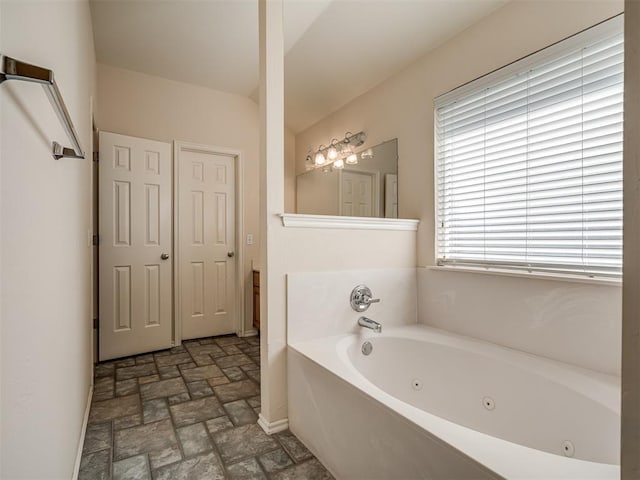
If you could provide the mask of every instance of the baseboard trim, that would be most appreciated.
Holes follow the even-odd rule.
[[[81,432],[74,467],[73,473],[72,480],[77,480],[79,473],[80,466],[84,444],[85,437],[87,428],[89,415],[92,401],[93,389],[93,384],[89,388],[89,389],[86,407]]]
[[[258,330],[254,329],[250,330],[243,333],[242,334],[238,333],[237,335],[240,337],[246,337],[257,336],[258,334]]]
[[[274,422],[270,422],[261,414],[259,414],[258,423],[263,430],[269,435],[283,431],[288,429],[289,425],[288,418],[282,419]]]

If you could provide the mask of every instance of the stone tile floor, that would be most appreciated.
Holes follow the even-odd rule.
[[[181,480],[216,479],[262,479],[281,480],[306,479],[320,480],[334,478],[291,432],[287,431],[269,436],[256,424],[260,407],[260,350],[258,337],[240,338],[234,335],[186,341],[181,346],[168,350],[96,364],[94,393],[78,480],[127,479]]]

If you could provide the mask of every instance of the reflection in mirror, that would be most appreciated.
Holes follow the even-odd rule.
[[[347,164],[340,169],[329,166],[312,170],[296,176],[296,187],[297,213],[304,214],[398,218],[398,190],[397,181],[398,167],[397,138],[360,151],[357,155],[357,164]]]

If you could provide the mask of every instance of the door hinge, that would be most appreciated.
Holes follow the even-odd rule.
[[[94,329],[98,329],[99,319],[97,318],[93,318],[93,327]]]
[[[99,162],[99,153],[98,151],[94,151],[93,154],[93,161],[95,162]]]
[[[98,236],[99,235],[96,234],[92,235],[92,245],[94,246],[98,246],[99,244]]]

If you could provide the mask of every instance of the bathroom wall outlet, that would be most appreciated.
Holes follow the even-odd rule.
[[[247,234],[247,239],[246,241],[247,245],[253,245],[254,241],[253,236],[252,234]]]

